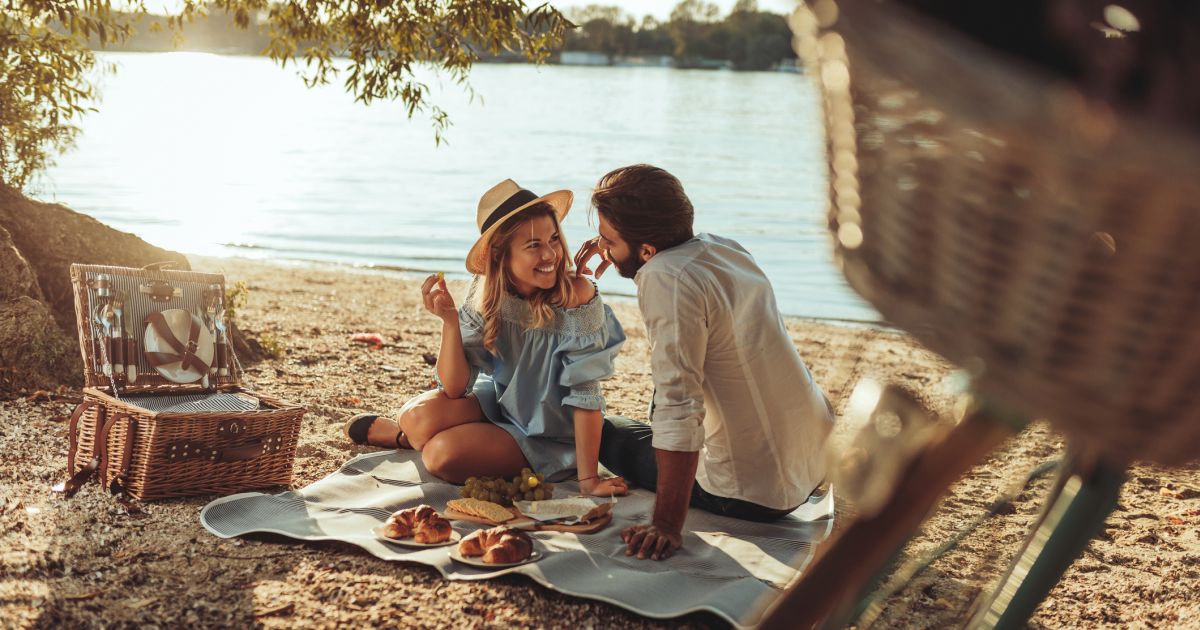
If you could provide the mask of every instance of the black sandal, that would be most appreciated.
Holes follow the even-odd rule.
[[[361,445],[369,445],[368,440],[369,429],[380,416],[376,414],[366,413],[360,413],[350,418],[344,425],[344,433],[354,444]],[[398,431],[395,446],[398,449],[402,449],[411,448],[402,444],[405,436],[403,431]]]

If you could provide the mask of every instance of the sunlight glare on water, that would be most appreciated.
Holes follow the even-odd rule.
[[[833,264],[825,214],[826,185],[818,94],[803,75],[626,68],[479,64],[470,81],[480,97],[473,102],[462,88],[429,74],[433,100],[450,113],[449,144],[436,148],[431,123],[421,114],[409,121],[398,103],[357,104],[338,84],[307,89],[292,66],[283,71],[266,59],[191,53],[103,53],[100,59],[117,64],[117,74],[103,79],[100,111],[85,118],[77,149],[63,156],[33,191],[167,248],[193,253],[344,262],[465,275],[461,261],[476,236],[475,208],[482,191],[509,176],[539,194],[564,187],[576,193],[575,205],[564,226],[571,247],[595,233],[588,215],[590,190],[602,174],[616,167],[642,161],[664,167],[682,180],[697,210],[695,228],[739,240],[756,258],[773,281],[782,310],[792,315],[873,320],[878,315],[849,290]],[[600,283],[605,292],[631,295],[634,285],[610,272]]]

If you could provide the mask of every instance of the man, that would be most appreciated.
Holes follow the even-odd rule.
[[[776,520],[803,504],[825,476],[822,448],[834,421],[829,404],[796,350],[785,327],[769,281],[747,251],[732,240],[706,234],[693,235],[693,208],[678,179],[658,167],[637,165],[616,169],[601,179],[591,199],[599,220],[599,236],[583,244],[576,256],[577,274],[593,273],[586,265],[596,255],[603,257],[593,274],[598,278],[610,265],[637,284],[638,301],[651,345],[651,367],[655,387],[648,426],[623,418],[606,418],[599,459],[609,469],[637,485],[657,491],[652,523],[632,526],[622,532],[627,555],[664,560],[680,547],[688,505],[719,514],[756,521]]]

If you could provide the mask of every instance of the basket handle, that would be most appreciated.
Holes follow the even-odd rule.
[[[142,270],[147,271],[160,271],[175,267],[177,263],[174,261],[162,261],[148,264],[142,267]]]
[[[132,443],[131,437],[136,432],[136,423],[130,414],[126,413],[114,415],[105,422],[97,439],[101,445],[99,450],[100,458],[100,481],[102,486],[110,487],[107,477],[111,462],[108,446],[108,440],[112,427],[122,418],[128,419],[130,423],[129,429],[126,434],[123,459],[128,459]],[[118,471],[118,476],[124,475],[123,469]],[[116,475],[113,480],[116,481]]]
[[[77,406],[70,419],[69,432],[68,472],[71,476],[66,480],[54,486],[52,490],[63,494],[66,499],[72,497],[93,474],[100,468],[102,451],[104,447],[104,432],[98,428],[104,424],[105,408],[99,401],[91,400],[86,400]],[[93,456],[91,461],[76,473],[75,468],[78,444],[78,424],[83,415],[92,406],[97,407],[97,431],[92,452]]]
[[[75,460],[77,455],[78,441],[78,424],[82,416],[89,408],[98,404],[98,402],[93,400],[85,400],[77,406],[70,417],[68,433],[69,443],[67,470],[68,474],[73,474],[75,471]]]
[[[127,489],[126,485],[133,446],[136,440],[138,428],[138,421],[131,415],[125,414],[129,424],[122,450],[121,463],[117,473],[113,478],[109,485],[110,492],[113,494],[127,493]]]

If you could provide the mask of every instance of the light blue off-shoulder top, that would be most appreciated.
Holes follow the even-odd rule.
[[[603,303],[598,290],[589,302],[572,308],[554,308],[554,320],[540,328],[531,328],[532,314],[526,301],[507,294],[502,298],[501,324],[495,344],[498,354],[494,355],[483,346],[484,322],[482,315],[469,303],[458,310],[464,348],[471,371],[467,387],[477,398],[485,416],[513,436],[532,468],[554,482],[571,476],[576,467],[573,412],[575,408],[604,411],[605,405],[600,382],[614,375],[616,358],[625,340],[623,329],[609,306]]]

